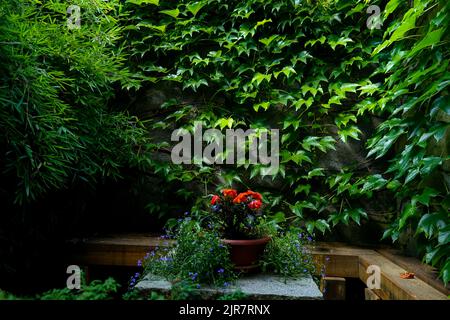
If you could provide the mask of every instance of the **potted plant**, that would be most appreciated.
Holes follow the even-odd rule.
[[[239,271],[251,271],[258,268],[258,262],[262,255],[267,244],[271,239],[265,231],[264,227],[265,223],[265,216],[263,208],[263,198],[261,194],[250,190],[240,193],[233,189],[223,189],[220,195],[213,195],[211,201],[211,206],[212,218],[221,232],[222,236],[222,242],[230,246],[230,257],[232,262]]]
[[[184,288],[193,294],[204,286],[211,286],[227,288],[237,280],[240,273],[254,271],[259,265],[264,273],[277,274],[286,277],[295,277],[313,273],[315,267],[313,259],[306,246],[313,241],[310,235],[297,226],[282,227],[264,210],[263,199],[262,195],[251,190],[238,194],[236,190],[227,189],[222,191],[220,195],[213,195],[207,211],[186,212],[183,217],[169,220],[165,228],[166,234],[162,236],[160,245],[150,251],[138,265],[144,267],[144,272],[133,277],[130,282],[130,291],[139,280],[148,275],[159,276],[169,280],[174,287]],[[204,205],[204,197],[198,200]],[[278,216],[277,221],[285,221]]]

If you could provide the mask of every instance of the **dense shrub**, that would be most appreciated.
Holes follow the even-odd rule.
[[[65,188],[76,182],[85,182],[92,185],[102,177],[121,178],[120,168],[131,166],[139,166],[145,157],[146,132],[139,120],[124,113],[111,110],[108,103],[114,95],[113,84],[117,83],[129,88],[138,83],[124,66],[125,56],[120,46],[122,30],[118,23],[121,14],[119,1],[79,1],[82,17],[80,29],[70,29],[66,25],[66,11],[68,6],[66,1],[50,1],[40,2],[15,0],[3,2],[0,8],[0,55],[2,62],[0,69],[0,138],[2,181],[3,192],[10,194],[9,198],[19,205],[44,196],[50,191]]]

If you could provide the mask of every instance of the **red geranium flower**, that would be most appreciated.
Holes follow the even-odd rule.
[[[253,199],[257,200],[262,201],[262,195],[260,193],[252,191],[253,190],[248,190],[246,193],[252,197]]]
[[[218,195],[214,195],[211,200],[211,205],[215,205],[217,202],[220,202],[220,197]]]
[[[247,193],[241,193],[235,197],[233,201],[233,203],[237,203],[246,202],[247,200]]]
[[[234,189],[224,189],[223,191],[222,189],[222,194],[226,197],[228,197],[234,199],[237,195],[237,191]]]
[[[262,203],[260,200],[254,200],[252,201],[248,204],[248,207],[253,210],[259,209],[261,207]]]

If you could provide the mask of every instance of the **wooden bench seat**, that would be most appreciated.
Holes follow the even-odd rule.
[[[425,300],[441,300],[446,299],[450,292],[436,276],[436,271],[432,268],[423,264],[416,259],[402,256],[395,250],[383,248],[382,249],[364,248],[339,243],[319,242],[310,247],[317,266],[317,273],[321,274],[322,270],[327,277],[358,278],[365,282],[370,274],[367,273],[367,267],[371,265],[379,265],[381,272],[381,288],[373,290],[370,294],[376,294],[380,299]],[[71,254],[69,258],[71,264],[76,264],[88,266],[136,266],[138,261],[157,246],[165,246],[172,242],[160,238],[153,234],[118,234],[114,235],[72,241]],[[400,274],[407,271],[415,273],[416,277],[412,279],[401,279]]]

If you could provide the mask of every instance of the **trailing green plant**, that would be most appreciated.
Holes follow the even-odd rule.
[[[229,253],[225,245],[223,245],[216,230],[202,227],[200,223],[187,217],[180,220],[178,225],[169,232],[171,238],[176,239],[176,244],[169,246],[168,242],[164,247],[160,247],[148,254],[143,264],[146,271],[152,274],[162,276],[175,283],[182,282],[186,285],[190,285],[194,288],[199,288],[205,284],[210,285],[210,284],[227,287],[235,278],[236,276],[229,258]]]
[[[264,255],[261,261],[261,264],[263,271],[281,275],[285,277],[295,277],[314,273],[315,269],[315,265],[311,255],[307,248],[308,244],[312,244],[313,240],[311,236],[306,232],[297,229],[295,230],[290,230],[273,237],[266,247]]]

